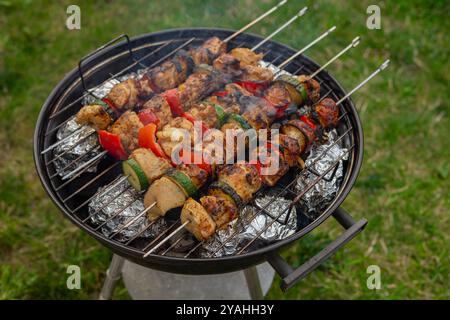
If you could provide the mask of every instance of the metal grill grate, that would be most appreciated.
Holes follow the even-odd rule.
[[[40,155],[40,150],[45,150],[55,144],[56,133],[79,109],[84,98],[92,94],[91,90],[105,82],[141,68],[151,68],[174,54],[182,48],[199,44],[210,36],[217,35],[222,38],[232,32],[220,29],[184,29],[143,36],[94,53],[80,64],[79,70],[83,75],[78,77],[76,70],[63,80],[65,86],[57,89],[49,100],[37,130],[38,170],[51,196],[57,198],[56,202],[60,207],[73,221],[105,244],[127,256],[132,260],[142,264],[158,257],[204,261],[195,254],[203,243],[198,243],[180,258],[169,257],[176,246],[183,238],[183,234],[177,235],[170,245],[160,246],[164,239],[180,225],[179,220],[173,222],[155,238],[144,240],[140,237],[156,222],[151,222],[141,231],[125,242],[119,241],[116,236],[140,217],[129,218],[121,228],[107,237],[101,233],[101,227],[122,213],[128,206],[123,207],[100,225],[93,225],[90,220],[101,208],[89,214],[87,208],[99,186],[106,186],[105,193],[118,186],[125,178],[114,181],[120,174],[119,162],[112,159],[103,152],[81,166],[63,181],[54,167],[56,158],[51,151]],[[266,251],[277,248],[299,238],[323,222],[343,200],[353,184],[360,166],[362,149],[362,134],[359,119],[350,100],[346,100],[340,105],[341,109],[338,128],[339,136],[335,142],[347,148],[348,159],[344,165],[344,177],[339,191],[329,206],[314,221],[277,245],[268,244]],[[258,50],[265,53],[265,61],[275,64],[290,57],[296,51],[272,41],[267,41]],[[345,92],[327,72],[322,71],[315,77],[321,85],[321,98],[330,97],[337,101],[345,96]],[[310,74],[320,67],[302,54],[285,66],[285,70],[294,74]],[[282,187],[278,196],[284,196],[293,199],[292,205],[296,204],[313,185],[309,185],[299,195],[293,188],[297,175],[293,175],[292,180]],[[240,46],[252,47],[263,38],[248,34],[242,34],[228,43],[229,48]],[[236,255],[258,254],[265,250],[247,250],[258,237],[254,237]],[[263,212],[270,216],[273,222],[286,222],[266,210],[270,202],[263,207],[258,207],[257,214]],[[320,174],[308,168],[316,177],[315,184],[336,167],[340,161],[336,161],[325,173]],[[73,160],[67,167],[73,165],[88,156],[88,152]],[[98,172],[94,174],[86,171],[98,164]],[[143,259],[144,255],[154,248],[159,248]],[[216,257],[208,260],[218,260]]]

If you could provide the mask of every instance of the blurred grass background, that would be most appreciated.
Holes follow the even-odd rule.
[[[333,34],[306,54],[322,64],[358,35],[362,37],[362,44],[328,69],[349,90],[387,58],[391,58],[391,66],[353,97],[360,112],[365,134],[365,157],[360,177],[343,206],[357,218],[365,217],[370,220],[367,229],[316,271],[287,293],[282,295],[276,280],[267,297],[275,299],[375,299],[450,298],[449,247],[450,242],[449,139],[449,24],[447,15],[450,10],[449,1],[329,1],[292,1],[250,30],[265,36],[306,4],[311,11],[275,39],[299,49],[333,24],[339,26]],[[168,28],[199,26],[238,28],[272,6],[276,0],[201,1],[197,0],[140,1],[16,1],[0,0],[0,168],[0,299],[97,298],[111,255],[109,251],[64,219],[45,193],[35,172],[32,155],[32,139],[35,123],[41,106],[52,89],[82,56],[123,32],[133,36]],[[343,230],[331,220],[283,254],[293,266],[297,266],[338,236]],[[68,31],[65,26],[66,8],[71,3],[81,7],[81,30]],[[66,267],[71,264],[80,265],[82,272],[82,290],[66,289]],[[382,289],[373,291],[366,288],[366,268],[374,263],[382,269]],[[366,29],[366,9],[372,3],[381,7],[382,30]],[[120,283],[114,299],[130,298]]]

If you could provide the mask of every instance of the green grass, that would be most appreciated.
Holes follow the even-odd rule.
[[[362,44],[328,68],[349,90],[387,58],[391,59],[391,67],[354,95],[364,127],[365,137],[365,157],[359,179],[343,206],[357,218],[367,217],[369,224],[365,231],[342,250],[286,294],[281,294],[277,279],[267,297],[277,299],[378,299],[449,298],[450,189],[449,96],[449,24],[447,14],[450,9],[448,1],[379,1],[382,15],[382,30],[368,30],[365,25],[367,7],[374,1],[291,1],[278,12],[254,27],[253,32],[267,34],[307,2],[311,11],[286,32],[277,36],[277,40],[299,48],[336,23],[338,30],[307,53],[321,64],[357,36],[362,35]],[[0,145],[3,149],[0,155],[0,299],[96,298],[111,256],[110,252],[64,219],[43,190],[34,169],[32,154],[32,139],[36,118],[45,99],[64,74],[76,65],[79,58],[121,33],[135,35],[174,27],[207,26],[238,28],[250,19],[273,5],[274,1],[196,1],[192,0],[152,1],[78,1],[82,12],[80,31],[70,31],[65,28],[66,8],[72,1],[0,1]],[[293,266],[297,266],[338,236],[343,230],[331,220],[283,254]],[[82,290],[66,290],[66,266],[75,263],[82,268]],[[379,265],[382,271],[382,288],[376,292],[366,288],[366,268],[372,264]],[[114,298],[129,298],[121,283]]]

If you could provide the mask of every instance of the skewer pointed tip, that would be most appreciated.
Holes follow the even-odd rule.
[[[300,10],[297,15],[299,17],[303,16],[307,11],[308,9],[308,7],[306,6]]]
[[[360,36],[357,36],[357,37],[353,39],[352,43],[352,47],[354,47],[358,46],[361,40]]]
[[[328,30],[328,32],[332,32],[338,27],[334,26],[332,27]]]
[[[384,70],[385,69],[389,66],[390,60],[391,59],[387,59],[385,62],[384,61],[380,67],[380,70]]]
[[[279,2],[277,6],[281,6],[287,3],[287,0],[281,0],[283,1]]]

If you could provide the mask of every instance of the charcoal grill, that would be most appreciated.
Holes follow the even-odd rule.
[[[312,271],[341,247],[362,231],[367,223],[365,219],[356,221],[346,212],[340,206],[354,185],[361,166],[363,155],[363,134],[360,120],[356,109],[350,97],[341,103],[341,115],[337,130],[340,136],[336,142],[348,149],[348,159],[344,163],[344,175],[340,188],[333,201],[313,221],[299,213],[305,224],[294,234],[280,241],[258,248],[252,248],[250,244],[234,255],[215,258],[199,258],[195,256],[199,245],[188,251],[184,256],[178,257],[167,255],[168,249],[164,248],[144,257],[147,248],[157,244],[164,235],[155,239],[147,239],[144,246],[138,236],[127,242],[118,241],[114,235],[107,237],[87,219],[89,215],[87,205],[99,187],[109,184],[121,173],[119,162],[107,156],[95,160],[98,165],[98,173],[90,173],[84,168],[68,179],[63,181],[55,170],[52,152],[40,153],[56,142],[56,131],[65,124],[80,108],[83,97],[92,94],[86,89],[97,86],[104,81],[144,67],[156,65],[181,48],[199,44],[213,35],[224,39],[234,32],[232,30],[213,28],[190,28],[169,30],[147,34],[133,38],[123,35],[111,41],[81,60],[78,67],[69,72],[54,89],[42,107],[36,126],[34,138],[34,157],[38,174],[46,191],[65,217],[118,255],[143,266],[169,272],[189,274],[208,274],[229,272],[248,268],[267,260],[282,278],[282,289],[286,290]],[[338,238],[297,269],[293,269],[279,254],[281,250],[297,242],[304,236],[327,220],[332,215],[345,230]],[[283,44],[271,40],[264,43],[260,48],[261,52],[265,52],[265,60],[274,63],[283,61],[294,54],[295,50]],[[326,71],[321,71],[316,78],[322,86],[321,96],[338,100],[346,96],[346,92],[338,82]],[[309,74],[319,69],[319,65],[305,55],[299,55],[286,66],[285,70],[294,74]],[[243,33],[228,43],[229,48],[240,46],[252,47],[261,41],[262,37],[248,33]],[[284,185],[279,194],[298,201],[308,190],[298,193],[293,189],[294,177]],[[317,176],[316,182],[323,178],[329,171]],[[168,231],[176,229],[176,221]]]

